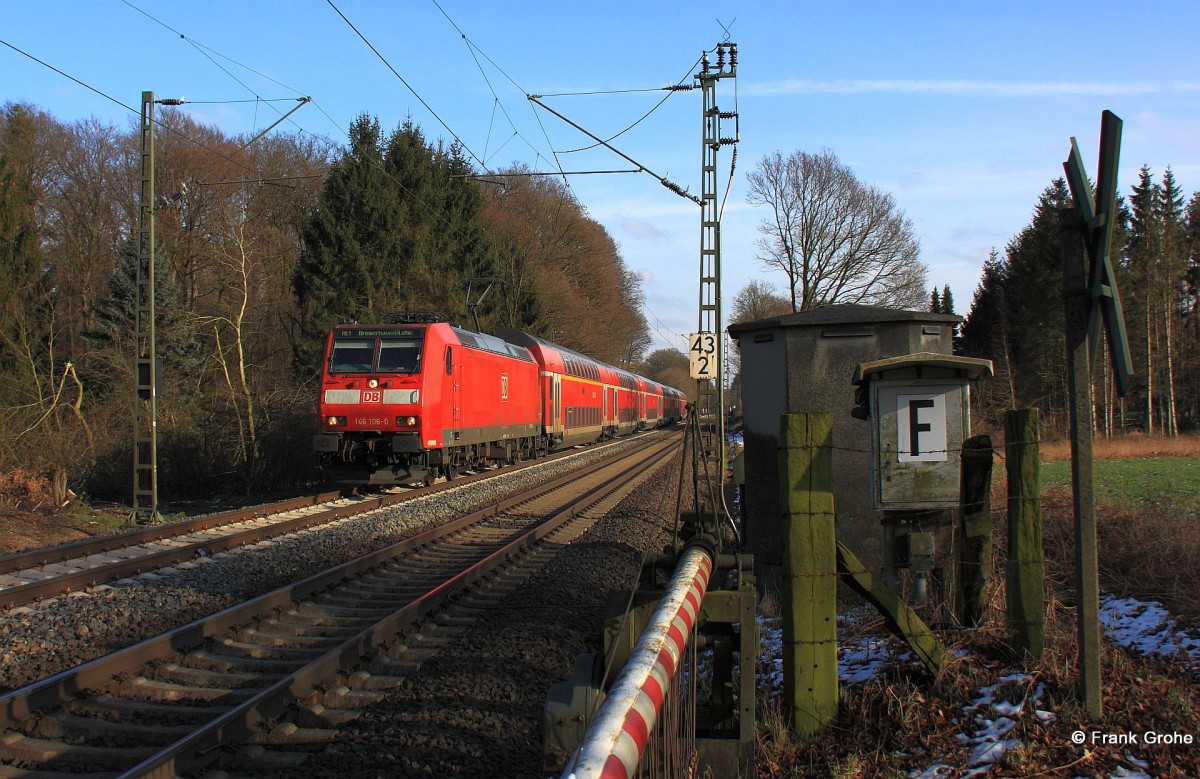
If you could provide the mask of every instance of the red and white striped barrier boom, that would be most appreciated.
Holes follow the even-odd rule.
[[[638,764],[662,707],[666,692],[678,669],[705,595],[713,564],[709,551],[698,545],[685,549],[661,601],[640,637],[629,659],[602,705],[583,742],[563,775],[563,779],[628,779],[636,775]]]

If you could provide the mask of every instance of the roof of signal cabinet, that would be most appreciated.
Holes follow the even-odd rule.
[[[726,330],[736,338],[741,333],[777,327],[809,326],[855,324],[869,324],[885,322],[932,322],[958,325],[964,318],[955,314],[943,314],[924,311],[911,311],[891,308],[853,304],[836,304],[760,320],[730,324]]]

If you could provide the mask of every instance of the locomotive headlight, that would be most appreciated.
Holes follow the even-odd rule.
[[[395,423],[399,426],[416,426],[418,421],[417,416],[398,416]]]
[[[346,417],[342,416],[329,416],[326,421],[329,427],[345,426],[346,422]]]
[[[368,387],[373,389],[378,387],[378,379],[370,379],[368,382]]]

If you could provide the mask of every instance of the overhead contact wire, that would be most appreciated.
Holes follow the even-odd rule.
[[[134,108],[97,88],[73,76],[4,40],[0,39],[0,43],[92,92],[137,115],[141,114],[140,109]],[[252,172],[251,168],[240,162],[229,157],[199,141],[182,133],[159,120],[155,118],[155,124],[161,129],[174,135],[231,163],[239,166],[244,170]]]
[[[520,85],[483,50],[469,38],[462,29],[436,0],[432,0],[433,4],[460,36],[471,52],[472,57],[498,104],[502,112],[517,136],[535,153],[535,170],[537,160],[542,159],[549,161],[535,145],[520,132],[488,78],[476,54],[482,57],[514,87],[524,95],[528,92]],[[554,158],[553,165],[568,190],[578,202],[565,171],[553,148],[546,130],[536,109],[530,106],[531,111],[541,130],[547,146]]]
[[[331,7],[380,60],[413,95],[421,104],[442,126],[480,165],[487,172],[487,166],[421,96],[369,40],[358,29],[345,15],[332,0],[326,0],[327,4]]]
[[[221,58],[229,61],[250,72],[292,91],[299,93],[297,90],[275,79],[271,78],[236,60],[190,38],[183,33],[135,6],[127,0],[122,0],[126,5],[142,14],[169,31],[192,44],[193,47],[202,48]],[[430,213],[448,229],[456,231],[455,227],[434,207],[408,188],[400,181],[384,166],[382,161],[374,154],[374,150],[370,150],[364,156],[368,163],[373,165],[389,179],[400,189],[410,196],[415,202]],[[235,77],[213,60],[214,58],[205,56],[230,77],[236,82],[256,97],[256,100],[262,100],[254,90]],[[310,99],[310,101],[332,126],[341,130],[340,124],[319,104]],[[319,137],[310,131],[292,121],[299,131],[314,137]],[[229,161],[234,161],[212,150],[208,150]],[[139,111],[120,104],[135,113]],[[203,144],[193,140],[192,142],[204,148]],[[365,228],[367,226],[360,223],[357,226]],[[246,170],[251,170],[238,162]],[[233,102],[251,102],[249,101],[229,101]],[[262,101],[270,103],[275,101]]]

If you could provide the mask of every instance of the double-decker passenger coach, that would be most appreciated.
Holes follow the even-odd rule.
[[[442,315],[406,315],[383,324],[346,324],[335,326],[328,336],[322,368],[319,429],[313,444],[326,476],[333,481],[356,484],[430,483],[439,475],[451,480],[461,470],[537,457],[551,449],[583,444],[681,420],[685,401],[681,392],[521,331],[504,329],[496,336],[457,328]]]

